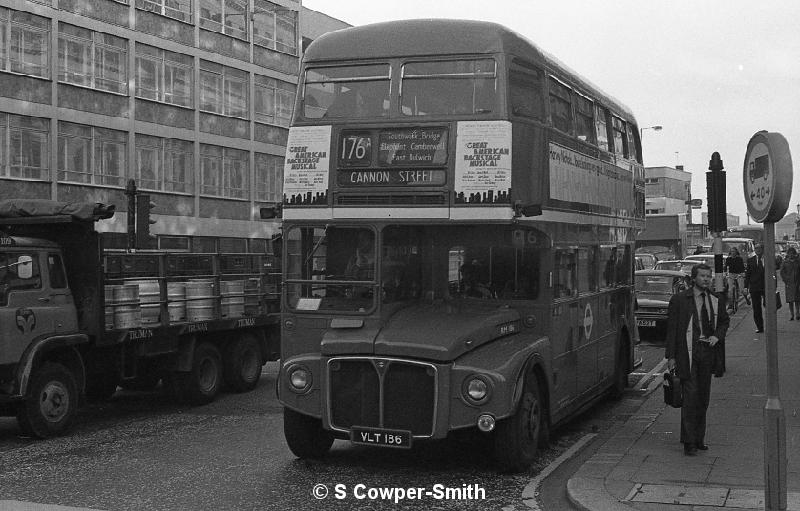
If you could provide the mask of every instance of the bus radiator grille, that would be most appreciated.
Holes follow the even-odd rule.
[[[433,432],[436,388],[435,371],[432,366],[395,360],[373,359],[333,359],[330,363],[330,382],[331,424],[334,428],[346,430],[354,426],[407,430],[416,436],[431,436]]]

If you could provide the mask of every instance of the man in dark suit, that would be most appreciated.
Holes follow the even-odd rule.
[[[754,321],[757,333],[762,333],[764,329],[762,306],[764,302],[765,282],[764,260],[763,256],[764,248],[763,244],[757,244],[755,247],[755,256],[748,258],[745,273],[745,280],[744,285],[748,289],[752,303]]]
[[[684,454],[696,455],[698,449],[707,450],[705,442],[706,414],[710,400],[711,376],[721,377],[725,370],[724,340],[729,326],[729,317],[726,310],[724,293],[717,297],[709,288],[712,279],[710,267],[704,263],[692,267],[693,287],[672,296],[669,303],[665,356],[669,370],[674,370],[681,381],[683,392],[683,404],[681,410],[681,429],[680,440],[684,445]]]

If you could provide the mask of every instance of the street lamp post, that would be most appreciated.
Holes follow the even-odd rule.
[[[643,135],[643,131],[649,129],[651,129],[655,131],[659,131],[663,129],[663,126],[659,125],[655,125],[653,126],[640,128],[640,142],[641,140]]]
[[[663,129],[663,126],[659,125],[655,125],[653,126],[645,127],[641,127],[640,130],[640,138],[639,142],[642,150],[641,149],[642,155],[642,160],[643,158],[643,154],[644,152],[642,144],[643,131],[646,130],[651,129],[654,131],[659,131]]]

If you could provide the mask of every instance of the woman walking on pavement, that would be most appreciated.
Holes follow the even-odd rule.
[[[781,265],[780,274],[785,286],[785,300],[788,304],[791,316],[789,321],[797,319],[800,320],[800,260],[797,251],[793,246],[787,250],[786,257]]]

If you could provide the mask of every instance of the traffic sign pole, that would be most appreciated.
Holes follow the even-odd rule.
[[[765,315],[767,370],[767,400],[764,410],[764,446],[765,510],[770,511],[784,511],[787,505],[787,467],[785,417],[780,398],[777,333],[775,261],[775,223],[784,217],[791,194],[793,175],[791,157],[788,142],[781,134],[761,131],[752,136],[747,147],[743,172],[743,187],[749,215],[757,222],[764,222],[765,245],[764,249],[765,273]]]

